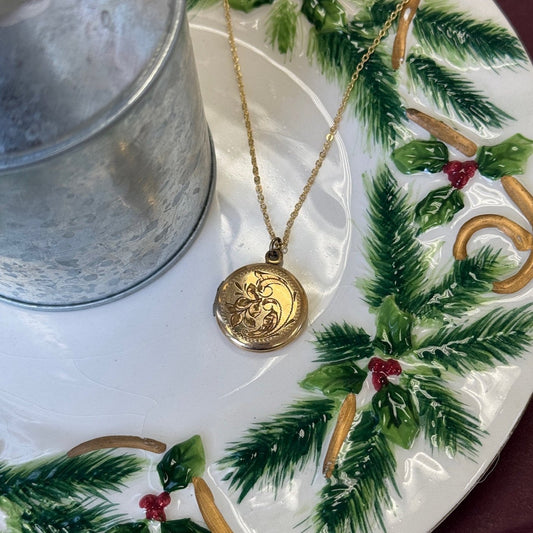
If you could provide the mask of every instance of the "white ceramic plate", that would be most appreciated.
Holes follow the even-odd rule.
[[[310,301],[310,327],[298,341],[274,353],[258,355],[235,349],[221,334],[210,311],[218,283],[240,265],[262,260],[269,244],[254,194],[245,136],[220,5],[190,15],[191,31],[206,112],[216,146],[218,167],[217,192],[206,223],[196,243],[174,268],[143,290],[124,299],[95,309],[56,313],[27,310],[0,304],[0,399],[0,438],[3,464],[16,466],[41,457],[45,461],[88,439],[107,434],[143,435],[172,445],[198,434],[202,437],[207,459],[206,479],[225,518],[234,532],[274,532],[304,531],[319,502],[325,482],[313,461],[276,490],[267,482],[259,482],[241,503],[223,478],[228,471],[217,466],[231,442],[239,442],[254,423],[269,421],[296,401],[311,395],[297,384],[310,372],[317,369],[314,335],[335,322],[353,324],[375,335],[376,315],[371,312],[356,281],[374,275],[367,263],[368,205],[361,176],[375,177],[381,164],[386,163],[412,204],[447,182],[443,173],[404,175],[389,161],[390,151],[367,143],[367,132],[355,118],[351,108],[311,194],[295,224],[285,265],[305,285]],[[339,101],[340,87],[328,81],[306,56],[305,36],[309,29],[302,21],[299,40],[290,60],[271,48],[264,37],[268,6],[233,16],[257,142],[260,168],[274,225],[280,232],[314,161]],[[432,529],[468,493],[503,445],[533,391],[531,347],[522,356],[507,363],[495,362],[482,371],[470,371],[445,382],[479,421],[484,434],[474,459],[430,449],[422,431],[408,449],[392,445],[398,494],[386,483],[392,500],[382,508],[382,517],[387,531],[423,532]],[[533,139],[532,69],[528,63],[516,68],[464,67],[463,74],[496,105],[515,118],[500,129],[490,128],[477,132],[451,117],[451,122],[478,144],[494,145],[518,133]],[[529,228],[527,220],[505,195],[500,183],[478,176],[464,190],[466,207],[450,223],[430,229],[419,237],[431,254],[436,278],[452,266],[452,244],[461,225],[476,214],[493,213],[504,215]],[[126,514],[120,521],[133,522],[145,518],[138,504],[141,495],[163,491],[154,467],[161,457],[145,452],[149,464],[119,492],[109,491],[108,498]],[[493,296],[491,301],[470,311],[463,320],[474,320],[499,305],[511,310],[532,301],[533,284],[515,295]],[[190,517],[203,523],[190,487],[174,492],[166,513],[168,520]],[[491,2],[464,1],[459,9],[475,19],[489,19],[508,29],[503,16]],[[523,262],[527,254],[520,253],[496,231],[485,231],[475,242],[500,247],[516,263]],[[399,93],[403,103],[432,112],[426,97],[409,85],[402,66]],[[369,376],[357,397],[361,410],[370,405],[376,392]],[[421,128],[410,124],[406,140],[428,138]],[[533,167],[531,161],[520,181],[533,191]],[[18,513],[0,497],[6,525]],[[467,159],[451,147],[451,159]],[[421,48],[411,34],[407,46]],[[332,427],[330,423],[322,452],[322,459]]]

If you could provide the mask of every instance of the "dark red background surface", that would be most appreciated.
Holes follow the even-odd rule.
[[[493,469],[473,490],[452,514],[436,529],[433,533],[533,533],[533,403],[530,403],[521,420],[498,458]],[[530,57],[533,57],[533,0],[495,0],[516,30],[528,50]]]

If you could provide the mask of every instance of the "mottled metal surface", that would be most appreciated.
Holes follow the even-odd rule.
[[[42,11],[17,22],[17,9],[0,19],[0,130],[4,130],[0,137],[0,298],[45,308],[64,308],[90,305],[113,299],[139,287],[170,266],[189,244],[207,210],[214,182],[214,158],[202,104],[183,2],[147,1],[122,2],[47,0]],[[30,34],[31,26],[43,17],[58,17],[45,32],[42,26],[21,46],[24,53],[15,53],[17,45],[6,46],[10,39]],[[37,59],[30,56],[27,46],[40,47]],[[33,8],[44,2],[29,2]]]

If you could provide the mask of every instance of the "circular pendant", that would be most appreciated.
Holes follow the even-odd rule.
[[[255,351],[272,351],[289,343],[301,333],[307,321],[308,309],[307,297],[301,284],[292,274],[280,266],[269,262],[247,265],[230,274],[219,286],[214,304],[214,314],[223,333],[234,343],[244,349]]]

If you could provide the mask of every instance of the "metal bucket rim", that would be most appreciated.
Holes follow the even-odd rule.
[[[51,143],[17,153],[0,156],[0,172],[15,170],[32,164],[39,163],[63,153],[87,141],[116,122],[139,101],[155,82],[162,72],[175,45],[186,16],[186,0],[174,0],[170,3],[171,11],[168,18],[169,22],[169,30],[144,69],[132,82],[103,108],[68,134]]]

